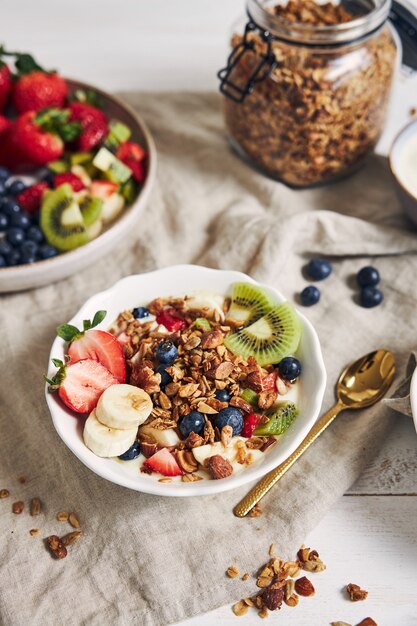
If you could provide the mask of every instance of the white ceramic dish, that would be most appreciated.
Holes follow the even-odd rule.
[[[98,93],[103,101],[103,109],[106,114],[127,124],[132,129],[132,141],[138,141],[148,154],[148,167],[147,178],[134,203],[123,211],[120,217],[115,220],[102,234],[87,244],[69,252],[64,253],[50,259],[8,268],[0,268],[0,292],[13,292],[38,287],[55,282],[79,271],[101,258],[125,237],[129,235],[147,203],[156,176],[156,149],[151,135],[143,119],[125,103],[116,97],[87,84],[71,80],[67,80],[71,92],[77,89],[91,89]]]
[[[61,403],[57,395],[45,390],[47,403],[57,432],[67,446],[87,467],[100,476],[110,481],[137,491],[166,496],[188,496],[212,494],[229,490],[259,478],[287,458],[301,442],[313,425],[319,415],[326,383],[326,375],[318,336],[310,323],[303,315],[299,314],[302,322],[303,332],[298,354],[303,366],[303,372],[300,381],[299,402],[300,414],[276,446],[267,453],[262,461],[237,474],[221,480],[206,480],[189,483],[160,483],[150,476],[139,472],[133,476],[124,466],[129,463],[116,462],[112,459],[99,458],[84,445],[82,437],[83,418],[77,417]],[[232,284],[237,281],[257,282],[240,272],[216,270],[198,266],[184,265],[171,267],[144,274],[130,276],[121,280],[109,289],[91,297],[69,323],[76,325],[82,324],[82,319],[91,318],[98,309],[107,310],[107,317],[99,327],[106,329],[122,310],[145,304],[157,296],[188,294],[202,289],[225,294],[230,293]],[[65,345],[63,340],[57,337],[52,346],[50,358],[63,358]],[[278,291],[264,285],[280,302],[285,299]],[[49,377],[56,371],[52,365],[48,373]]]
[[[405,212],[410,219],[417,225],[417,189],[416,182],[417,160],[417,120],[413,120],[402,129],[395,139],[390,150],[389,159],[390,168],[395,181],[397,194]]]
[[[417,367],[413,374],[410,385],[410,399],[411,409],[415,427],[417,432]]]

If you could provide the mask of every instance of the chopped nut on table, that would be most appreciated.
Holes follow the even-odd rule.
[[[228,577],[233,578],[235,578],[239,576],[240,574],[239,569],[234,565],[231,566],[230,565],[226,572]]]
[[[47,538],[47,543],[49,548],[52,553],[57,559],[61,559],[67,557],[67,550],[60,538],[56,535],[52,535]]]
[[[376,622],[370,617],[367,617],[358,624],[355,626],[378,626]]]
[[[0,492],[0,499],[2,499],[6,498],[10,496],[10,494],[9,490],[5,489],[1,489]]]
[[[12,504],[12,512],[15,514],[20,514],[22,513],[24,509],[24,505],[23,501],[17,501]]]
[[[351,583],[350,583],[346,586],[346,590],[350,598],[350,600],[355,602],[357,601],[361,601],[366,599],[368,595],[368,591],[361,589],[359,585]]]

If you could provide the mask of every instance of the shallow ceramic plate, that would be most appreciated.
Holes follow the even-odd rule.
[[[117,98],[100,90],[88,84],[67,79],[71,94],[77,89],[94,90],[102,99],[104,112],[111,118],[118,119],[128,125],[132,132],[131,139],[140,143],[148,154],[148,168],[147,177],[134,203],[125,209],[118,218],[103,231],[98,237],[87,244],[76,249],[59,255],[53,258],[9,268],[0,268],[0,292],[10,292],[33,288],[48,284],[60,280],[89,266],[107,253],[121,240],[130,234],[135,223],[141,215],[149,197],[156,176],[156,149],[151,134],[141,117],[126,104]]]
[[[410,385],[410,399],[411,409],[415,427],[417,432],[417,368],[416,368],[412,377]]]
[[[138,491],[165,496],[188,496],[218,493],[232,489],[259,478],[287,458],[301,442],[316,421],[321,407],[326,381],[326,375],[319,342],[316,332],[310,323],[303,315],[299,314],[302,322],[303,332],[298,354],[304,370],[300,379],[299,402],[300,414],[276,446],[267,453],[262,461],[237,474],[221,480],[206,480],[190,483],[160,483],[154,478],[142,473],[129,471],[129,462],[122,462],[98,457],[84,445],[82,437],[84,418],[77,417],[61,403],[58,396],[45,390],[47,402],[55,428],[64,442],[77,457],[96,474],[110,481]],[[122,310],[145,304],[158,296],[183,295],[202,290],[214,291],[221,294],[230,294],[233,283],[237,281],[256,282],[244,274],[232,271],[215,270],[197,266],[175,266],[149,273],[130,276],[121,280],[111,288],[90,298],[69,323],[80,326],[83,319],[91,318],[98,309],[107,310],[107,317],[99,327],[106,329]],[[55,338],[49,358],[63,359],[65,344],[61,338]],[[275,289],[262,285],[281,302],[285,298]],[[56,369],[51,366],[47,375],[52,376]]]

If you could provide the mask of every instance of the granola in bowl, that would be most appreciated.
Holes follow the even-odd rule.
[[[318,415],[325,387],[325,372],[318,338],[310,323],[289,304],[277,290],[257,283],[242,273],[184,265],[125,278],[111,288],[90,298],[68,324],[61,325],[50,354],[51,360],[45,392],[54,427],[64,442],[79,459],[96,474],[133,490],[168,496],[189,496],[219,493],[257,479],[285,459],[302,440]],[[241,301],[237,308],[233,303],[234,288],[241,285],[255,294],[256,306]],[[271,342],[266,339],[276,324],[280,326]]]

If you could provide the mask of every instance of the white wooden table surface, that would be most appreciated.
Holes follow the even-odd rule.
[[[58,67],[65,75],[84,79],[110,90],[208,90],[217,88],[215,74],[225,61],[229,34],[233,23],[243,11],[244,0],[229,0],[220,3],[207,0],[124,0],[117,3],[110,0],[73,0],[69,3],[41,0],[34,3],[23,0],[2,0],[1,39],[12,49],[33,51],[46,67]],[[380,626],[417,626],[417,438],[411,419],[399,415],[390,437],[376,459],[371,462],[361,478],[306,538],[307,545],[317,548],[327,565],[327,571],[313,577],[317,592],[315,597],[303,601],[293,610],[287,607],[269,617],[268,623],[290,626],[324,626],[337,619],[354,625],[369,614]],[[397,86],[390,119],[379,151],[385,152],[395,132],[405,123],[411,107],[417,107],[417,78],[407,81],[401,80]],[[260,623],[256,613],[249,613],[243,618],[236,618],[227,606],[210,613],[184,622],[183,626],[248,625]],[[359,583],[370,592],[367,602],[350,603],[341,590],[349,582]],[[411,339],[410,348],[416,345],[417,338]]]

